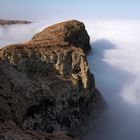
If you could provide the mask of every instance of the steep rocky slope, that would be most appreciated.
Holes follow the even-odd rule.
[[[86,53],[91,49],[89,42],[89,37],[85,28],[84,24],[76,20],[72,20],[61,23],[52,26],[45,29],[41,32],[35,35],[28,43],[12,45],[6,47],[0,50],[0,116],[0,120],[1,124],[5,126],[5,122],[11,121],[15,122],[18,126],[26,131],[27,129],[32,130],[41,130],[45,132],[51,133],[57,131],[66,131],[70,132],[76,128],[83,125],[89,118],[89,116],[95,116],[102,106],[103,102],[102,98],[99,93],[95,86],[94,76],[90,72],[86,57]],[[21,131],[22,130],[16,130],[14,133]],[[25,136],[25,132],[22,131],[21,133]]]

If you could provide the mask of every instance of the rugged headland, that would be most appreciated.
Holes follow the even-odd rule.
[[[75,139],[70,133],[76,131],[86,123],[89,119],[94,118],[99,113],[103,106],[104,102],[100,94],[96,88],[93,74],[90,72],[87,60],[86,55],[91,48],[90,43],[90,39],[83,23],[75,20],[71,20],[65,22],[56,24],[45,29],[41,32],[35,35],[32,40],[26,43],[7,46],[0,50],[0,139],[6,140],[10,139],[15,140],[32,140],[30,139],[39,140],[70,140]]]
[[[0,24],[1,26],[6,25],[20,24],[30,24],[32,22],[21,20],[8,20],[0,19]]]

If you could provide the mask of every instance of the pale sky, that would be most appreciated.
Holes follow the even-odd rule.
[[[57,19],[108,19],[140,19],[140,0],[0,0],[0,18],[9,19],[23,19],[36,21],[40,20]]]

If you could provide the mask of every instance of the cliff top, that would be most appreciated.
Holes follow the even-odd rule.
[[[57,50],[61,49],[66,50],[71,49],[71,45],[74,48],[80,48],[87,52],[91,49],[89,42],[89,40],[90,40],[84,25],[83,23],[76,20],[69,20],[71,21],[67,21],[50,26],[46,28],[42,31],[41,32],[36,34],[32,39],[32,40],[26,43],[11,45],[8,46],[0,50],[4,51],[6,50],[10,52],[14,50],[18,50],[22,48],[27,49],[27,48],[31,50],[35,49],[37,50],[43,48],[49,48],[49,50]]]
[[[75,20],[70,20],[68,21],[67,21],[50,26],[34,36],[31,41],[32,42],[40,42],[44,41],[49,44],[65,44],[70,44],[74,46],[82,48],[85,52],[89,51],[91,48],[89,43],[90,39],[83,23],[79,21]]]

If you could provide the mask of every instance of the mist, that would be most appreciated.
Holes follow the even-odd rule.
[[[96,130],[94,133],[91,128],[91,130],[84,139],[93,140],[93,139],[98,140],[140,140],[140,134],[139,132],[140,128],[140,70],[140,57],[139,53],[140,49],[140,43],[139,39],[140,33],[140,21],[119,21],[98,21],[90,23],[91,22],[86,22],[86,24],[91,23],[87,27],[91,37],[92,51],[89,55],[88,59],[91,71],[94,73],[96,80],[96,85],[102,94],[109,108],[104,113],[96,125]]]
[[[139,132],[140,128],[140,67],[140,54],[139,56],[140,48],[140,43],[139,39],[140,35],[140,21],[136,20],[99,20],[95,21],[89,20],[84,21],[87,30],[91,38],[92,50],[88,56],[88,60],[90,67],[91,71],[94,73],[96,81],[96,86],[100,91],[104,98],[109,108],[105,111],[97,122],[95,130],[91,129],[83,139],[88,140],[140,140],[140,134]],[[27,25],[20,25],[8,26],[0,27],[0,46],[1,48],[7,45],[16,43],[23,42],[30,40],[34,34],[40,31],[47,26],[53,23],[57,23],[54,21],[48,22],[44,21],[43,22],[35,23]]]
[[[15,44],[28,41],[31,39],[33,35],[40,31],[48,25],[50,24],[45,21],[41,21],[43,22],[29,24],[23,25],[25,24],[21,25],[22,24],[13,25],[7,26],[9,25],[1,26],[0,27],[0,48],[4,47],[4,46],[12,44]]]

